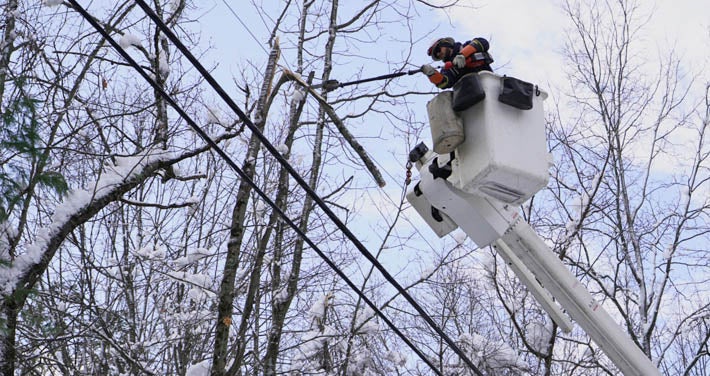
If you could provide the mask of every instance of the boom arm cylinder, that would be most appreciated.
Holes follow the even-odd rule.
[[[621,371],[627,376],[660,376],[659,371],[637,345],[626,334],[600,304],[592,296],[588,291],[571,273],[561,261],[537,235],[528,224],[518,219],[508,232],[501,238],[523,262],[550,292]]]

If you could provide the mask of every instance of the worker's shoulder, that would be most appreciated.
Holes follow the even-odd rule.
[[[485,48],[483,49],[488,49],[489,45],[490,45],[488,40],[486,38],[482,37],[478,37],[474,38],[465,44],[475,44]]]

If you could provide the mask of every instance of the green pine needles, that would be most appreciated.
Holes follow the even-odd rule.
[[[45,170],[49,156],[41,136],[37,113],[39,101],[31,97],[20,90],[23,94],[10,103],[2,114],[2,127],[0,131],[0,223],[7,220],[18,202],[32,191],[29,187],[41,186],[63,195],[68,191],[68,186],[63,176],[58,172]]]

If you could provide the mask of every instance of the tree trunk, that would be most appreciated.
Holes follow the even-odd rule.
[[[5,82],[7,82],[7,76],[10,60],[15,47],[14,46],[15,24],[15,13],[18,7],[18,0],[8,0],[5,6],[5,21],[4,30],[0,44],[0,113],[4,113],[3,103],[5,88]]]
[[[220,376],[225,375],[229,342],[229,332],[232,322],[233,305],[235,294],[235,281],[244,234],[244,224],[247,206],[252,189],[244,178],[240,183],[235,206],[233,211],[229,242],[227,246],[227,254],[218,296],[219,301],[215,335],[215,347],[213,356],[211,372],[211,376]],[[261,131],[264,127],[268,110],[266,103],[271,91],[271,83],[276,72],[277,62],[280,55],[278,40],[276,40],[269,57],[264,81],[256,110],[257,116],[255,126]],[[253,179],[255,168],[254,164],[260,151],[261,142],[256,135],[252,134],[246,158],[242,168],[249,179]]]

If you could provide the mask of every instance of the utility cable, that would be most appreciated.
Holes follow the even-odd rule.
[[[457,344],[445,333],[413,298],[394,278],[342,222],[337,216],[268,140],[187,48],[148,5],[142,0],[135,1],[192,64],[225,102],[251,130],[253,134],[259,138],[263,145],[314,201],[340,230],[356,247],[380,272],[383,276],[409,303],[427,323],[449,346],[477,376],[485,376],[481,372]],[[327,257],[275,204],[229,157],[167,94],[150,76],[140,69],[139,73],[166,99],[210,146],[234,169],[238,172],[277,213],[283,217],[292,228],[333,268],[340,277],[347,277]],[[96,30],[100,32],[121,54],[125,58],[136,68],[141,68],[75,0],[68,0]],[[382,314],[380,315],[396,333],[394,324]],[[377,307],[362,294],[363,299],[373,310]],[[428,365],[433,366],[419,351],[414,350]],[[350,287],[358,289],[350,280]],[[407,339],[404,343],[411,343]]]
[[[267,204],[315,251],[345,282],[385,323],[399,337],[417,354],[420,359],[424,362],[438,375],[443,376],[443,374],[404,334],[379,308],[376,304],[369,299],[363,291],[359,289],[337,265],[285,214],[275,203],[219,146],[216,142],[209,137],[196,123],[170,96],[151,76],[147,74],[133,58],[93,19],[89,13],[74,0],[68,0],[71,4],[123,57],[179,114],[191,127],[226,163],[243,178]]]
[[[222,0],[222,1],[229,10],[231,13],[238,21],[257,44],[266,54],[268,56],[269,53],[254,34],[253,32],[238,15],[226,0]]]
[[[172,31],[147,4],[144,0],[136,0],[136,2],[170,40],[202,75],[225,102],[239,117],[259,139],[269,152],[306,192],[340,230],[356,247],[380,272],[383,276],[409,303],[427,323],[450,347],[477,376],[484,376],[481,372],[458,345],[443,331],[429,315],[384,267],[370,251],[364,246],[299,174],[278,151],[231,98],[207,70]]]

